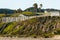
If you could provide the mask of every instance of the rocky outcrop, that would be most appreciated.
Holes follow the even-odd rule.
[[[20,36],[23,35],[23,36],[43,36],[43,37],[49,37],[49,36],[53,36],[58,28],[59,29],[60,28],[60,17],[56,16],[51,17],[51,16],[46,16],[46,17],[36,17],[36,18],[29,19],[21,22],[16,22],[14,23],[12,22],[10,23],[11,24],[11,27],[10,27],[10,25],[7,25],[7,27],[3,29],[7,29],[7,31],[6,30],[3,30],[2,35],[4,32],[5,31],[5,34],[4,35],[7,34],[7,35],[14,35],[15,36],[16,35]],[[13,23],[13,26],[12,23]],[[13,27],[14,26],[14,27]],[[8,28],[7,27],[8,27]],[[9,27],[10,27],[10,28]],[[11,28],[11,29],[10,28]],[[8,32],[8,33],[7,33]]]

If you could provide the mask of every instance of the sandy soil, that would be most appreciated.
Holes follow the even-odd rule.
[[[54,35],[56,36],[52,37],[54,39],[60,39],[60,35]]]
[[[29,37],[23,38],[25,37],[22,38],[14,37],[10,38],[12,37],[0,37],[0,40],[60,40],[60,36],[58,35],[54,36],[56,37],[48,38],[33,38]]]

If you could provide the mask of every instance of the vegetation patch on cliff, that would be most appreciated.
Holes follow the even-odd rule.
[[[1,24],[2,24],[0,27],[1,30],[0,31],[1,31],[0,34],[0,35],[7,36],[18,36],[18,37],[22,36],[29,37],[27,36],[36,37],[45,37],[45,38],[54,36],[55,35],[60,34],[60,17],[56,16],[50,17],[52,16],[47,16],[45,17],[40,17],[26,20],[21,22],[17,22],[5,23],[0,23]]]

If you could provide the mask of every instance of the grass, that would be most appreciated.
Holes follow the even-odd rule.
[[[23,12],[21,13],[28,16],[32,16],[36,14],[32,12],[31,12]]]
[[[0,14],[0,17],[6,17],[4,16],[11,17],[17,17],[21,14],[20,13],[16,13],[10,14],[2,14],[4,13]]]
[[[10,17],[17,17],[21,14],[19,13],[13,13],[15,14],[11,14]]]
[[[4,14],[0,14],[0,17],[7,16]]]

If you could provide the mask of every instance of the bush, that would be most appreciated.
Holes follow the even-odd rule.
[[[58,28],[55,33],[55,34],[60,35],[60,28]]]
[[[4,30],[3,33],[7,33],[5,34],[9,33],[10,35],[10,31],[11,33],[13,29],[16,24],[17,23],[13,22],[7,26]]]

